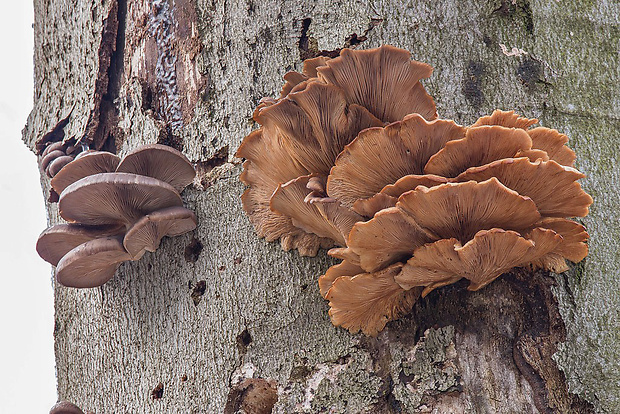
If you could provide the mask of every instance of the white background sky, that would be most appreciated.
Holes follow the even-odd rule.
[[[21,131],[32,108],[33,96],[33,8],[31,0],[4,3],[0,29],[0,140],[2,147],[0,159],[0,217],[4,231],[0,243],[0,414],[19,413],[47,413],[56,401],[56,385],[53,348],[53,325],[54,315],[51,279],[51,267],[36,255],[35,245],[38,235],[47,226],[36,158],[21,141]]]

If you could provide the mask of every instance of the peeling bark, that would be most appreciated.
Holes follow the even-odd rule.
[[[35,0],[35,100],[24,134],[28,146],[40,152],[45,142],[88,140],[95,146],[123,154],[141,144],[160,142],[182,150],[198,168],[195,184],[183,192],[184,202],[198,214],[199,226],[193,233],[163,241],[158,251],[122,265],[114,279],[99,289],[77,290],[56,286],[55,345],[59,396],[93,412],[187,412],[490,413],[620,412],[620,350],[618,281],[620,230],[616,225],[620,208],[620,173],[616,165],[620,118],[619,72],[620,6],[614,2],[454,1],[389,3],[363,0],[346,2],[167,0],[80,2],[76,0]],[[257,238],[241,208],[240,160],[232,157],[242,138],[255,128],[250,116],[261,96],[278,96],[284,72],[300,68],[302,59],[321,55],[334,56],[344,47],[371,48],[387,43],[410,50],[416,59],[433,64],[435,73],[424,85],[435,98],[440,116],[466,124],[496,108],[514,109],[568,135],[578,155],[577,166],[589,176],[582,184],[595,199],[590,216],[583,220],[591,235],[590,256],[563,276],[517,269],[478,292],[468,292],[462,283],[438,289],[416,304],[411,315],[389,324],[376,339],[350,334],[329,324],[326,304],[318,293],[317,278],[331,264],[329,257],[305,258]],[[56,204],[47,205],[51,224],[59,221]],[[49,190],[49,180],[42,178],[43,190]]]

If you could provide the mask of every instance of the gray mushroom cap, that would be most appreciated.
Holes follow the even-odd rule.
[[[58,172],[68,164],[73,161],[73,157],[66,155],[64,155],[57,158],[50,162],[46,171],[49,177],[53,177],[58,174]]]
[[[180,152],[168,146],[157,144],[150,144],[141,146],[127,154],[120,163],[116,171],[120,172],[137,174],[159,179],[170,184],[180,193],[186,186],[192,182],[195,176],[195,172],[194,168],[187,158]]]
[[[131,173],[102,173],[83,178],[67,187],[60,196],[59,204],[60,214],[67,221],[90,225],[99,225],[121,223],[128,228],[144,216],[155,211],[170,207],[179,206],[183,204],[181,197],[171,185],[155,178],[132,174]]]
[[[85,177],[100,173],[114,172],[120,161],[119,157],[109,152],[101,151],[88,151],[79,154],[74,160],[70,162],[55,175],[51,182],[53,188],[59,195],[67,187],[73,183]]]
[[[164,236],[176,236],[195,229],[197,222],[195,214],[189,209],[182,207],[172,207],[153,212],[145,216],[136,222],[126,234],[123,241],[123,245],[132,257],[137,257],[142,255],[145,250],[152,252],[158,248],[161,240]]]
[[[65,401],[60,401],[51,408],[49,414],[85,414],[82,410],[75,405],[69,402]]]
[[[132,257],[125,250],[122,243],[122,237],[116,236],[95,239],[82,244],[68,252],[58,263],[56,270],[56,279],[62,286],[81,288],[85,288],[101,286],[113,277],[119,265],[124,261],[132,260]]]
[[[94,239],[121,234],[124,230],[124,226],[120,225],[88,226],[77,224],[58,224],[43,231],[39,237],[36,245],[36,249],[40,257],[52,265],[56,266],[62,257],[70,251],[81,244]]]

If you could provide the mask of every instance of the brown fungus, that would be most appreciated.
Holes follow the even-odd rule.
[[[285,207],[278,201],[293,195],[293,185],[282,190],[285,184],[300,177],[314,174],[327,176],[340,152],[364,129],[399,120],[406,114],[418,113],[427,120],[436,118],[435,105],[420,83],[420,79],[430,76],[432,70],[429,65],[412,61],[409,52],[388,46],[376,49],[360,51],[345,50],[335,59],[318,58],[304,63],[304,73],[288,73],[280,99],[263,99],[252,117],[262,127],[245,138],[236,155],[246,159],[241,179],[248,187],[242,198],[243,206],[259,236],[271,241],[280,239],[283,249],[297,248],[302,255],[314,256],[319,248],[344,243],[343,235],[322,231],[315,233],[298,219],[293,224],[292,215],[299,216],[301,211],[291,214],[292,205],[302,206],[306,193],[296,190],[294,196],[303,198]],[[322,209],[337,210],[336,204],[332,204]],[[321,208],[317,203],[312,214],[316,215]],[[341,199],[338,203],[351,207]],[[275,191],[277,200],[270,200]],[[321,223],[320,228],[331,225]]]
[[[146,145],[131,152],[122,160],[112,153],[96,151],[84,151],[60,170],[52,181],[52,186],[60,193],[59,208],[61,217],[71,223],[52,226],[42,233],[37,243],[37,250],[42,258],[56,266],[56,277],[59,283],[73,287],[93,287],[104,283],[112,277],[122,261],[137,260],[147,251],[156,251],[163,236],[176,236],[195,229],[197,222],[195,214],[184,207],[179,193],[194,179],[195,172],[188,160],[180,152],[161,145]],[[50,147],[49,155],[58,150]]]
[[[343,260],[319,278],[320,294],[329,301],[331,322],[355,332],[376,335],[387,322],[408,313],[417,297],[464,278],[469,280],[469,290],[478,290],[515,267],[541,268],[552,271],[567,271],[567,261],[579,262],[588,254],[586,228],[568,218],[586,216],[593,199],[583,191],[578,181],[585,175],[574,169],[575,153],[567,146],[568,138],[554,129],[534,126],[539,120],[522,117],[514,112],[497,110],[465,128],[449,120],[437,119],[434,103],[419,81],[431,75],[431,66],[410,60],[410,53],[388,46],[364,51],[344,49],[336,59],[319,58],[304,63],[303,73],[289,72],[279,99],[264,98],[253,114],[261,128],[245,138],[236,156],[246,158],[241,180],[249,186],[243,196],[244,207],[260,237],[270,240],[280,239],[284,249],[297,248],[303,254],[315,255],[318,248],[339,245],[328,252],[330,256]]]

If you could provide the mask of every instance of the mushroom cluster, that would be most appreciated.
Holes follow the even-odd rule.
[[[194,180],[195,171],[192,165],[182,153],[164,145],[154,144],[142,146],[127,154],[122,160],[112,153],[101,151],[84,151],[57,172],[51,182],[52,187],[60,196],[58,203],[60,215],[69,223],[55,225],[45,230],[39,237],[36,250],[42,258],[56,267],[56,280],[64,286],[81,288],[99,286],[111,279],[121,262],[139,260],[146,251],[155,252],[164,236],[176,236],[192,230],[196,227],[197,221],[195,214],[184,206],[179,193]]]
[[[329,301],[331,322],[355,332],[376,335],[386,324],[410,311],[415,301],[438,287],[467,278],[470,290],[478,290],[513,268],[526,266],[560,272],[567,270],[566,260],[579,263],[588,253],[586,228],[569,218],[586,216],[592,200],[577,181],[585,176],[574,168],[575,154],[566,144],[569,138],[553,129],[531,126],[538,122],[500,109],[464,128],[451,120],[437,118],[434,102],[419,82],[431,75],[431,66],[411,60],[409,52],[389,46],[360,51],[345,49],[336,59],[318,58],[305,61],[303,73],[287,73],[280,99],[263,99],[254,113],[254,120],[262,126],[245,138],[236,155],[246,159],[241,179],[249,187],[242,197],[244,208],[259,235],[270,241],[280,239],[283,249],[297,248],[302,255],[314,256],[319,248],[334,247],[327,253],[343,260],[319,278],[320,293]]]

